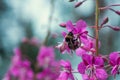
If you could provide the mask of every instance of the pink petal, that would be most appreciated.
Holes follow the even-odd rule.
[[[69,75],[69,79],[71,80],[75,80],[73,74],[71,72]]]
[[[74,29],[74,27],[71,21],[69,21],[66,23],[66,27],[69,33],[70,32]]]
[[[57,80],[68,80],[68,75],[70,75],[66,72],[61,72],[61,73]]]
[[[117,60],[119,56],[119,52],[112,52],[112,54],[111,52],[109,56],[110,60],[110,64],[113,66],[117,64]]]
[[[79,73],[84,74],[85,74],[85,71],[86,67],[84,63],[82,62],[78,65],[78,69]]]
[[[82,75],[83,80],[89,80],[89,76],[85,74]]]
[[[33,78],[34,76],[34,74],[32,70],[28,70],[27,72],[27,76],[30,78]]]
[[[79,20],[78,22],[77,20],[76,27],[77,32],[82,32],[80,33],[84,32],[87,26],[86,22],[82,20]]]
[[[44,66],[49,64],[52,60],[54,60],[55,55],[54,54],[54,49],[52,47],[48,47],[42,46],[41,47],[38,54],[37,58],[37,62],[38,61],[40,66]]]
[[[67,61],[61,60],[60,62],[61,66],[65,67],[66,68],[71,68],[71,65],[69,61]]]
[[[84,54],[83,54],[82,58],[86,66],[87,65],[89,64],[90,65],[91,64],[92,66],[93,62],[93,56],[92,55]]]
[[[88,43],[87,34],[82,34],[80,37],[81,42],[84,44],[86,44],[87,41]]]
[[[14,50],[14,54],[18,56],[21,56],[21,50],[19,48],[15,48]]]
[[[62,36],[64,37],[68,34],[66,32],[62,32]]]
[[[98,80],[107,80],[108,75],[104,69],[96,69],[96,76]]]
[[[111,71],[111,73],[114,77],[117,73],[118,71],[118,65],[117,65],[113,67]]]
[[[94,63],[95,65],[99,65],[99,66],[103,67],[104,63],[103,59],[100,57],[95,57],[95,62]]]
[[[16,77],[19,76],[19,68],[18,67],[14,67],[10,69],[10,73],[14,76]]]
[[[83,49],[79,48],[76,50],[76,54],[81,57],[83,54],[86,54],[86,51]]]

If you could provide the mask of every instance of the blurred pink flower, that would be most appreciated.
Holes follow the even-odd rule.
[[[39,49],[41,50],[38,52],[38,56],[34,58],[38,58],[36,60],[37,62],[32,63],[34,62],[30,61],[31,60],[29,56],[28,58],[29,55],[25,55],[24,57],[24,55],[20,49],[21,48],[15,48],[14,51],[14,56],[12,58],[11,64],[9,69],[4,78],[4,80],[9,80],[13,79],[18,80],[32,80],[36,79],[41,80],[55,80],[57,79],[59,75],[60,67],[59,61],[56,61],[55,58],[54,51],[53,47],[49,47],[43,46]]]
[[[42,46],[40,49],[39,53],[37,57],[37,60],[40,68],[41,66],[42,70],[42,71],[37,73],[36,78],[39,80],[56,80],[56,79],[59,75],[60,65],[59,67],[59,62],[55,60],[54,49],[52,47],[48,47]]]
[[[70,79],[71,80],[75,80],[73,75],[72,72],[72,68],[70,62],[68,61],[61,60],[61,63],[60,61],[62,68],[63,66],[63,70],[57,80],[66,80]]]
[[[10,68],[8,71],[8,72],[5,77],[5,78],[8,77],[11,79],[11,76],[15,77],[13,78],[18,78],[20,80],[33,80],[33,74],[34,76],[32,69],[31,70],[31,65],[30,61],[26,60],[28,59],[23,60],[21,59],[21,55],[22,55],[20,50],[21,49],[18,48],[14,49],[14,54],[16,55],[13,56]]]
[[[49,68],[44,69],[42,72],[37,73],[36,78],[36,79],[41,80],[56,80],[59,74],[59,72],[55,70],[54,72],[55,66],[52,71],[52,67]]]
[[[48,47],[42,46],[39,51],[37,58],[37,59],[39,66],[46,67],[48,67],[51,63],[51,62],[55,60],[54,49],[52,47]]]

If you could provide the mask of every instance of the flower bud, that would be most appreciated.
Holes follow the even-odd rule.
[[[115,11],[116,14],[120,15],[120,11]]]
[[[112,29],[116,31],[120,31],[120,27],[111,27]]]
[[[101,22],[101,27],[109,21],[108,17],[107,17],[105,18],[104,19],[102,23]]]
[[[78,2],[75,4],[75,8],[79,7],[83,2]]]
[[[66,27],[66,23],[61,23],[58,25],[64,28]]]
[[[110,8],[108,9],[114,12],[119,15],[120,15],[120,11],[112,9],[113,8]]]
[[[115,27],[113,26],[107,25],[106,27],[112,28],[111,29],[116,31],[120,31],[120,27],[116,26]]]
[[[80,7],[78,6],[82,5],[82,3],[83,3],[88,0],[84,0],[80,2],[78,2],[75,4],[75,8]]]

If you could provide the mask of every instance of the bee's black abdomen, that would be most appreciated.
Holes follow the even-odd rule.
[[[70,38],[68,37],[66,37],[65,40],[66,42],[70,42]]]
[[[68,47],[73,50],[77,49],[79,46],[77,42],[79,42],[77,40],[79,39],[75,39],[73,34],[74,33],[70,32],[66,35],[65,40],[68,44]]]

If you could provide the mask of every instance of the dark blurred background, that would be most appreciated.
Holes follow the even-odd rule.
[[[33,37],[38,38],[39,42],[43,43],[47,34],[49,30],[51,34],[52,35],[50,36],[55,35],[59,36],[55,39],[56,38],[49,38],[48,45],[53,45],[54,47],[57,43],[62,41],[61,31],[66,29],[59,27],[59,23],[68,21],[69,20],[73,20],[71,21],[75,22],[80,19],[84,19],[88,24],[89,26],[93,26],[94,24],[94,14],[95,4],[94,0],[90,0],[86,1],[83,5],[78,8],[74,8],[75,1],[71,3],[67,1],[69,0],[0,0],[0,80],[1,80],[5,73],[8,69],[10,65],[10,60],[13,54],[13,49],[19,45],[24,37],[31,38]],[[108,28],[105,28],[101,30],[99,35],[100,35],[101,44],[100,53],[103,54],[108,54],[111,52],[116,51],[120,51],[120,32],[117,32],[112,30]],[[108,24],[115,26],[120,26],[120,16],[108,10],[104,11],[103,10],[100,16],[100,22],[102,21],[104,17],[108,16],[109,17],[109,21]],[[78,62],[79,64],[80,60],[81,59],[75,56],[71,57],[68,57],[68,55],[61,55],[58,50],[56,50],[57,56],[58,59],[63,58],[72,58],[71,61],[73,64],[73,66],[75,69]],[[112,4],[120,4],[120,0],[99,0],[100,6],[104,6]],[[94,30],[88,28],[89,32],[90,30],[90,35],[94,35]],[[114,9],[119,10],[120,10],[120,7],[114,7]]]

